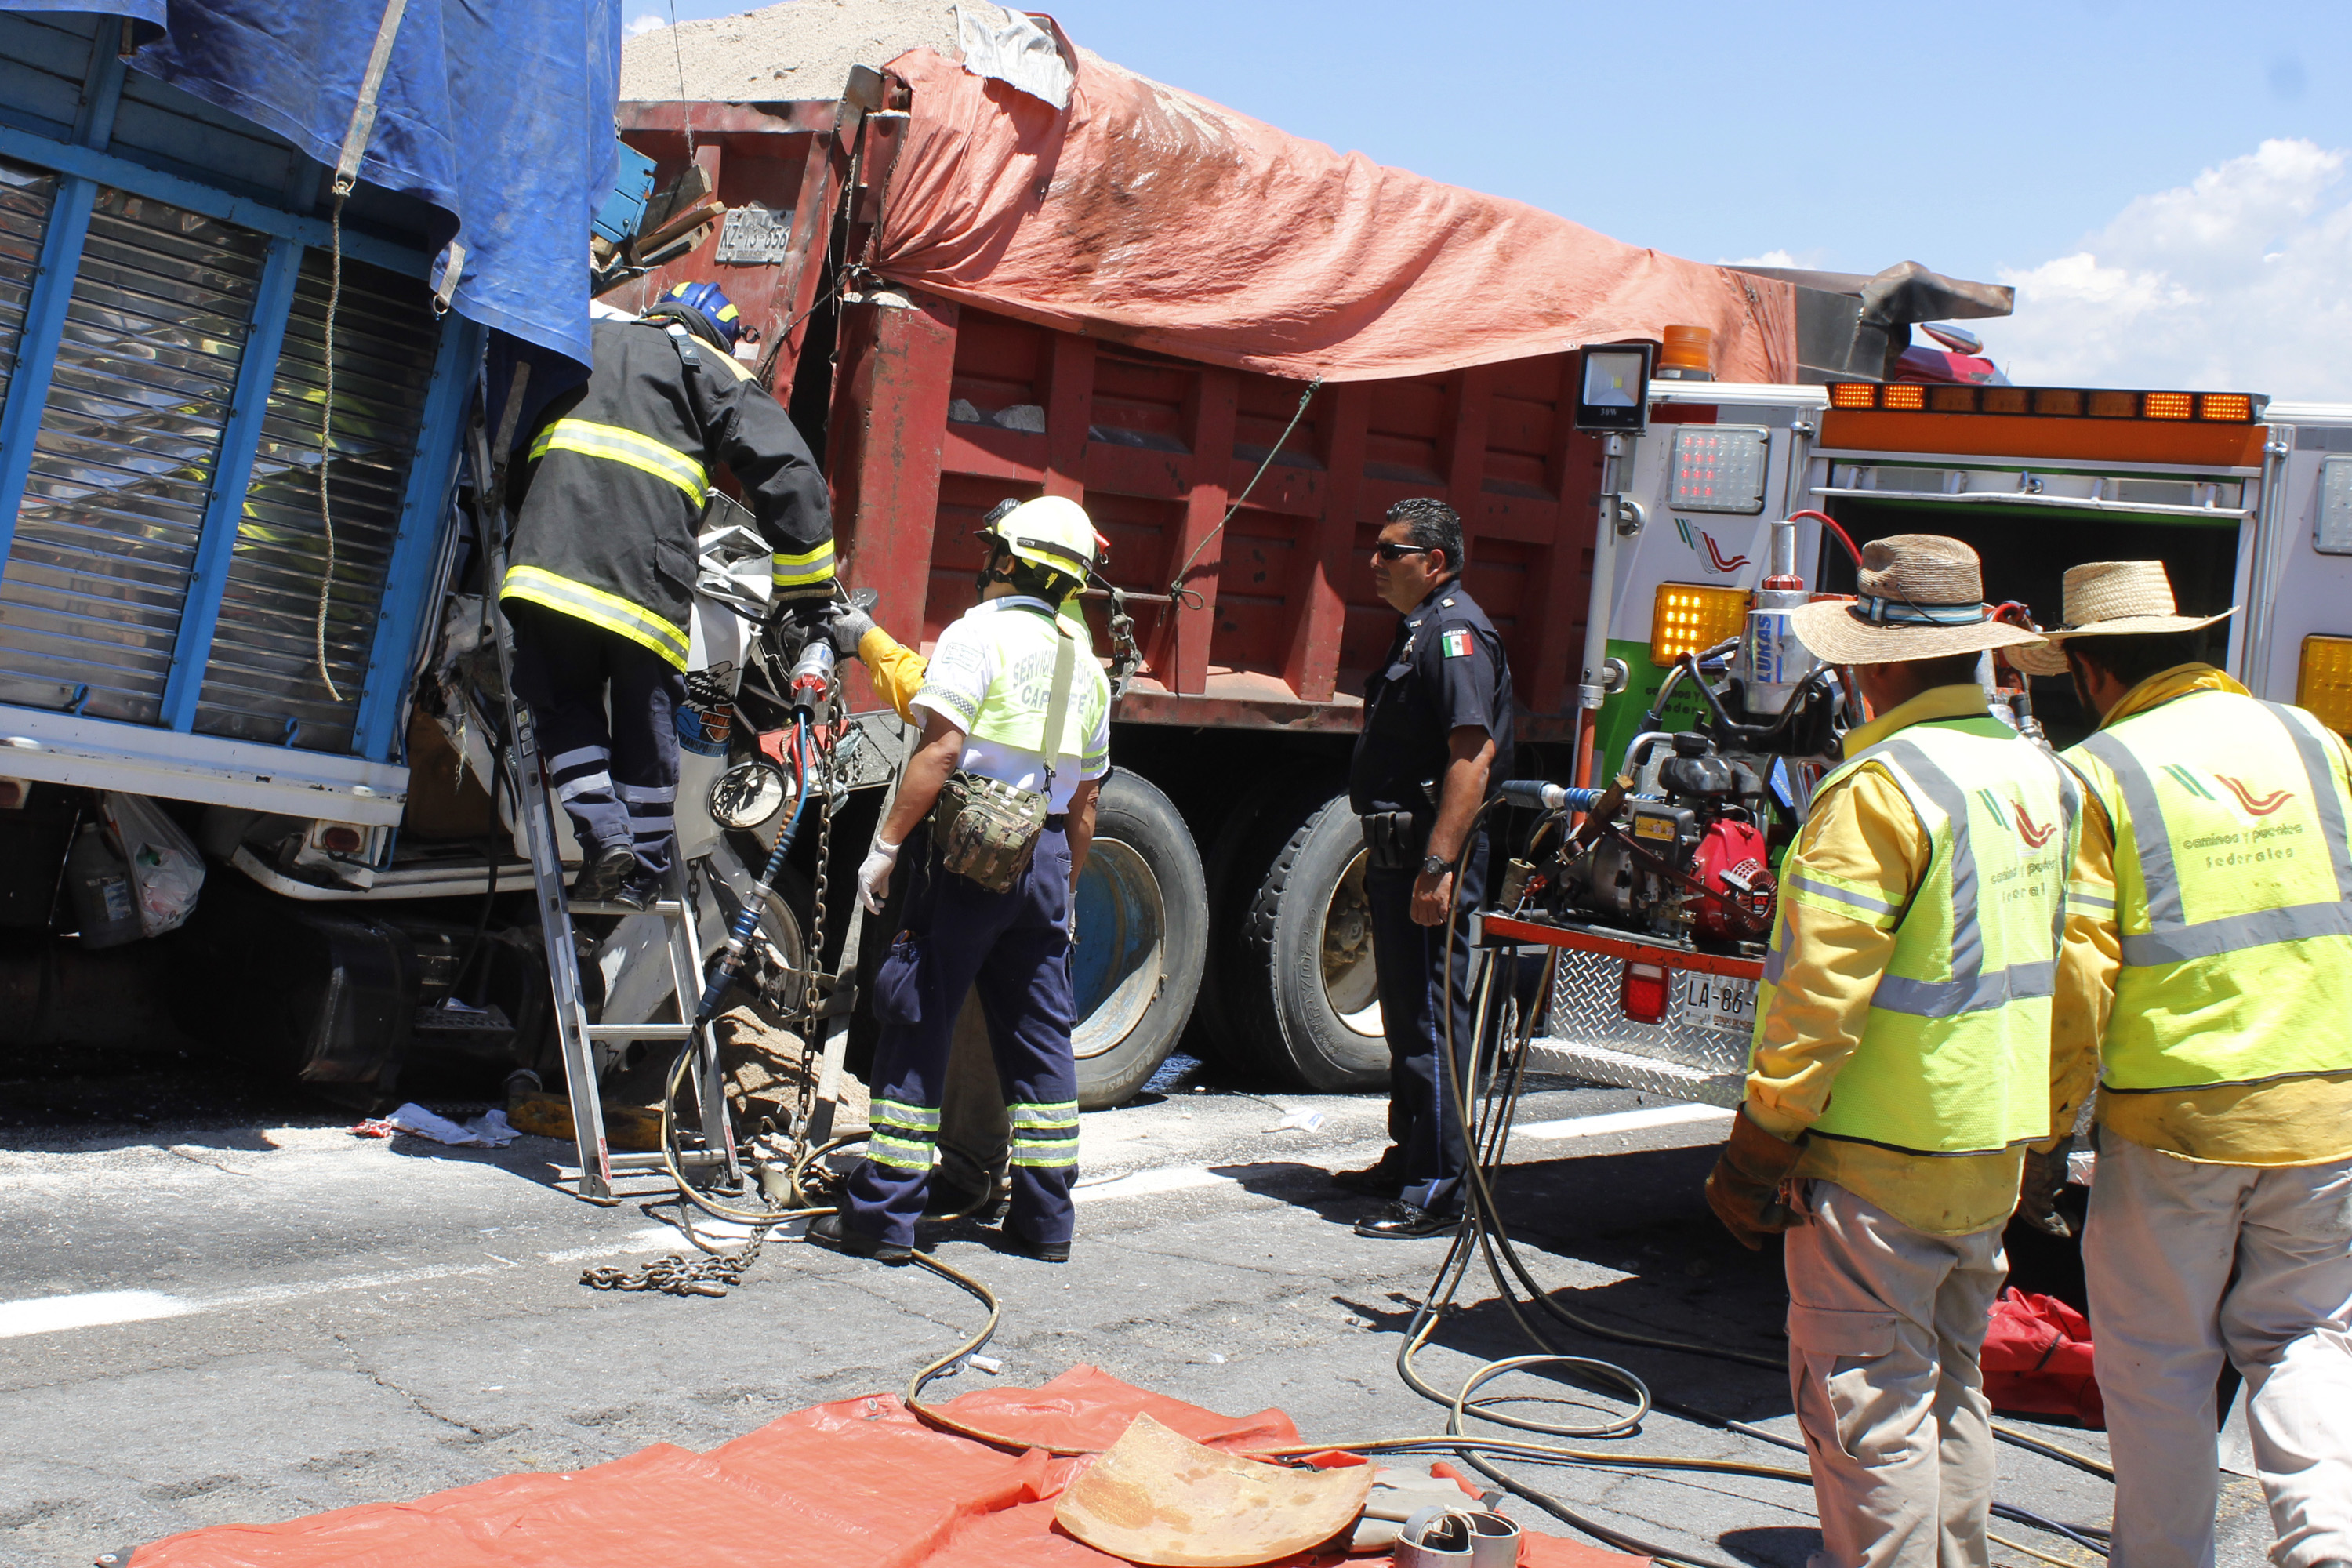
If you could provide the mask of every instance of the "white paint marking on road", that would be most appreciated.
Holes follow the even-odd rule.
[[[0,1339],[70,1330],[172,1318],[231,1308],[277,1304],[310,1297],[356,1290],[378,1289],[461,1277],[505,1272],[506,1265],[475,1262],[341,1276],[328,1279],[268,1286],[205,1298],[180,1297],[152,1290],[95,1292],[0,1302]],[[548,1263],[562,1263],[633,1253],[660,1251],[682,1240],[672,1227],[658,1226],[642,1229],[601,1245],[540,1254]]]
[[[1234,1183],[1237,1179],[1198,1166],[1183,1166],[1140,1171],[1093,1187],[1080,1186],[1072,1193],[1073,1202],[1085,1202],[1149,1195],[1175,1191],[1216,1186]]]
[[[200,1310],[198,1303],[152,1289],[72,1294],[0,1303],[0,1339],[83,1328],[177,1317]]]
[[[1560,1139],[1596,1136],[1667,1126],[1731,1121],[1734,1112],[1709,1105],[1674,1104],[1548,1121],[1521,1124],[1513,1130],[1514,1138]]]

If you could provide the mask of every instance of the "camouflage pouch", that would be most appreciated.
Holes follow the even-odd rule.
[[[949,777],[931,813],[933,840],[944,869],[968,878],[992,893],[1010,891],[1028,868],[1046,822],[1076,658],[1072,634],[1055,617],[1054,627],[1060,634],[1042,737],[1047,790],[1035,793],[961,771]]]
[[[1002,894],[1013,887],[1031,862],[1047,815],[1048,796],[960,771],[944,784],[932,815],[933,838],[944,869],[969,879],[989,891]]]

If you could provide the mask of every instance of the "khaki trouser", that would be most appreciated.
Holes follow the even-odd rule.
[[[2217,1493],[2216,1385],[2225,1354],[2243,1376],[2252,1444],[2278,1541],[2271,1555],[2284,1568],[2352,1559],[2352,1161],[2315,1167],[2269,1168],[2201,1163],[2146,1148],[2103,1130],[2084,1250],[2095,1359],[2116,1479],[2112,1568],[2209,1568],[2214,1561]]]
[[[2007,1274],[1999,1227],[1965,1237],[1939,1237],[1916,1230],[1833,1183],[1807,1183],[1808,1222],[1788,1231],[1785,1240],[1791,1390],[1810,1460],[1824,1547],[1808,1568],[1982,1568],[1990,1562],[1986,1526],[1996,1463],[1979,1363],[1991,1306]]]

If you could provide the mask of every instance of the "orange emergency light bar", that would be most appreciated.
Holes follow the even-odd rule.
[[[2245,394],[2052,388],[1952,384],[1836,383],[1829,386],[1830,407],[1838,410],[2002,415],[2067,418],[2186,420],[2246,424],[2254,423],[2268,398]]]
[[[2296,703],[2337,732],[2352,735],[2352,637],[2313,635],[2304,638],[2298,678]]]
[[[1654,595],[1650,661],[1657,668],[1672,667],[1684,652],[1700,653],[1744,631],[1753,595],[1736,587],[1667,582],[1658,585]]]

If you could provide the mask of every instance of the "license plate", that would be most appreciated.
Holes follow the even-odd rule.
[[[1680,1020],[1686,1026],[1746,1037],[1752,1032],[1756,1012],[1757,981],[1685,971],[1677,975]]]

